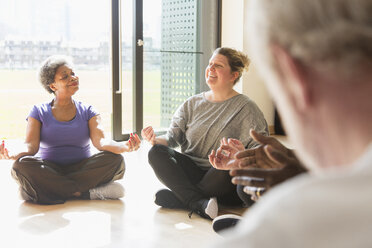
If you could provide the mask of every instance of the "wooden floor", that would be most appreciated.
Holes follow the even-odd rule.
[[[195,213],[190,220],[187,211],[179,210],[168,210],[160,208],[153,203],[155,191],[163,187],[157,180],[147,161],[148,144],[144,143],[138,152],[125,154],[126,168],[126,173],[123,180],[117,181],[123,184],[127,194],[122,200],[94,201],[73,200],[60,205],[38,205],[25,202],[18,198],[18,186],[10,175],[12,161],[0,160],[0,192],[1,200],[0,223],[0,247],[46,247],[50,248],[59,247],[185,247],[204,247],[211,242],[222,238],[213,232],[210,221],[201,218]],[[219,213],[243,213],[243,209],[226,209]]]

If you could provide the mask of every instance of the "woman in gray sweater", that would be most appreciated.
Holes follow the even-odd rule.
[[[243,53],[230,48],[218,48],[214,52],[206,69],[205,78],[210,90],[191,97],[180,106],[174,115],[170,126],[165,136],[156,136],[151,126],[144,128],[141,133],[143,138],[153,145],[149,153],[149,162],[160,181],[170,189],[159,190],[156,194],[155,204],[167,208],[184,208],[196,213],[205,218],[212,219],[218,215],[218,206],[217,201],[226,205],[242,205],[243,202],[249,204],[250,200],[240,187],[233,185],[228,171],[217,170],[209,164],[208,156],[211,152],[219,147],[221,141],[224,137],[236,139],[238,146],[245,148],[251,148],[257,145],[249,135],[250,128],[261,134],[268,135],[267,124],[262,113],[255,103],[246,96],[235,91],[233,87],[240,78],[244,70],[249,68],[249,58]],[[181,147],[181,152],[174,151],[175,147]]]

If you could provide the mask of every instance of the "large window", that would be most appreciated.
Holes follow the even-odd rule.
[[[26,125],[26,117],[34,104],[50,101],[54,97],[43,89],[37,79],[37,70],[41,62],[50,55],[59,54],[69,55],[73,57],[77,74],[80,78],[80,89],[74,99],[93,105],[102,115],[104,127],[107,132],[111,132],[111,113],[112,107],[110,83],[110,2],[98,0],[60,0],[56,1],[42,0],[0,0],[0,118],[0,130],[3,137],[15,139],[23,139]]]
[[[204,70],[213,51],[219,45],[219,23],[220,1],[216,0],[203,1],[199,0],[112,0],[118,6],[119,12],[113,7],[113,12],[118,15],[117,19],[113,18],[113,23],[117,22],[117,29],[113,29],[114,36],[116,31],[121,42],[116,46],[113,41],[114,69],[116,62],[120,64],[118,72],[120,76],[116,77],[116,83],[114,74],[113,97],[114,111],[113,115],[114,125],[114,139],[126,139],[128,131],[139,131],[144,127],[150,125],[157,131],[165,130],[169,125],[174,111],[189,97],[208,88],[204,82]],[[120,51],[121,57],[115,61],[114,56]]]
[[[219,12],[220,0],[113,0],[109,1],[95,0],[60,0],[56,1],[42,0],[0,0],[0,135],[7,138],[20,139],[24,137],[26,125],[26,117],[34,104],[50,101],[54,98],[42,88],[36,77],[38,67],[42,61],[50,55],[63,54],[73,56],[76,72],[80,79],[80,89],[74,99],[93,105],[101,114],[105,132],[118,140],[126,139],[129,132],[138,132],[145,126],[151,125],[158,131],[166,129],[175,110],[186,98],[206,89],[204,81],[204,70],[210,56],[219,43]]]

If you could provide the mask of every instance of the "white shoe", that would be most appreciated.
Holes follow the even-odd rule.
[[[214,198],[210,198],[210,201],[209,199],[208,204],[204,211],[205,211],[205,213],[209,216],[210,216],[211,219],[215,219],[217,217],[218,213],[218,205],[217,200],[214,196]]]
[[[193,212],[194,212],[204,218],[213,220],[213,219],[217,217],[218,213],[218,205],[217,200],[214,196],[214,198],[206,199],[202,199],[193,203],[190,205],[190,209],[193,210],[189,213],[189,217],[190,219]]]
[[[100,186],[89,190],[91,200],[99,200],[114,199],[118,199],[123,197],[124,195],[124,190],[123,186],[119,183],[115,182],[110,182],[110,183],[103,185]]]
[[[221,232],[227,230],[225,229],[231,228],[238,224],[243,218],[241,216],[233,214],[226,214],[216,217],[217,218],[213,219],[212,226],[213,229],[216,233],[221,234]]]

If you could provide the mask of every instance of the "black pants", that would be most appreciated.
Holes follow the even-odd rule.
[[[159,180],[173,192],[186,206],[190,206],[194,202],[203,199],[213,197],[217,197],[218,202],[225,205],[236,206],[241,206],[243,202],[246,205],[251,205],[252,203],[249,196],[242,191],[242,187],[238,187],[231,183],[231,176],[229,175],[229,171],[217,170],[212,167],[208,169],[203,169],[196,165],[191,158],[168,147],[163,145],[154,145],[148,153],[149,162]],[[237,190],[241,191],[238,194]]]
[[[33,202],[43,204],[54,204],[63,203],[68,199],[72,199],[75,192],[80,192],[85,196],[89,195],[89,189],[122,178],[125,171],[124,160],[122,155],[104,151],[96,154],[75,164],[67,165],[58,165],[49,161],[33,156],[25,156],[20,158],[14,162],[12,170],[12,175],[26,194],[31,198]]]

